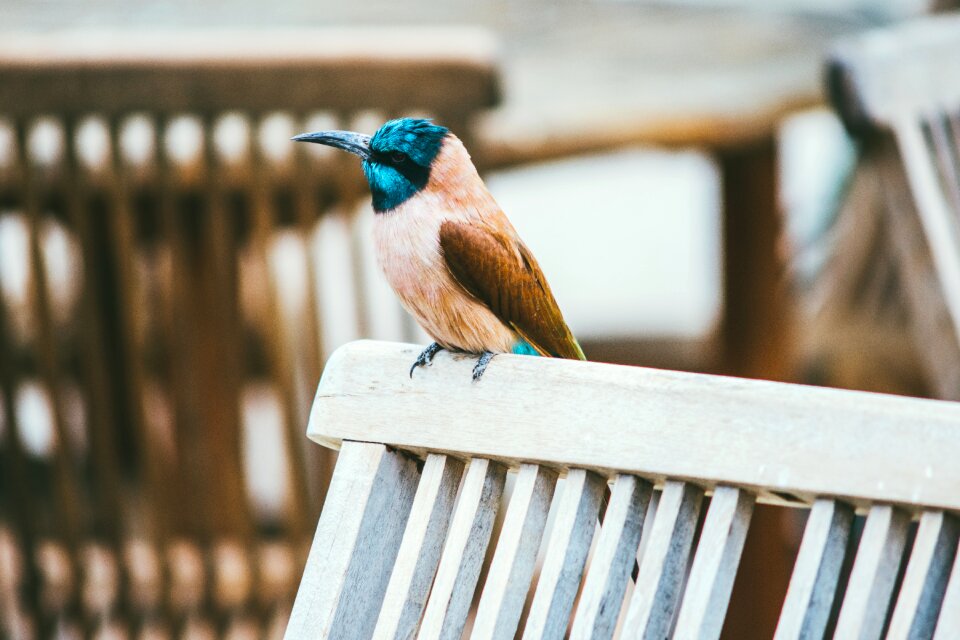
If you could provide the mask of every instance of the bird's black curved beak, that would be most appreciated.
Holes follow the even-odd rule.
[[[354,154],[365,160],[369,160],[372,156],[369,145],[370,141],[370,136],[353,132],[331,130],[300,134],[292,138],[293,141],[310,142],[338,148]]]

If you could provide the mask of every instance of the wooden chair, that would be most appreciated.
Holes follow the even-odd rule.
[[[960,59],[960,13],[954,12],[924,18],[845,41],[834,50],[828,69],[829,87],[836,110],[861,144],[860,174],[881,197],[878,223],[887,244],[881,249],[895,255],[897,291],[909,313],[909,329],[935,396],[947,399],[960,400],[960,68],[950,61]],[[838,247],[838,251],[846,251],[850,243]]]
[[[339,349],[328,361],[312,408],[308,436],[341,452],[287,630],[287,638],[459,638],[473,606],[472,638],[514,638],[522,616],[525,638],[718,638],[755,502],[809,509],[809,517],[776,633],[777,638],[872,638],[960,638],[960,562],[955,560],[960,529],[960,404],[707,375],[515,356],[498,356],[480,384],[469,381],[470,359],[442,354],[431,367],[406,375],[418,346],[356,341]],[[515,485],[498,535],[492,535],[507,472],[516,471]],[[596,529],[604,488],[612,486],[601,528]],[[867,515],[858,541],[852,526],[856,511]],[[634,589],[627,595],[639,547],[639,572]],[[549,513],[552,520],[549,537],[543,537]],[[920,520],[911,544],[911,521]]]
[[[51,633],[162,633],[170,637],[246,633],[282,626],[333,463],[328,455],[305,454],[300,429],[324,358],[338,343],[369,334],[416,335],[391,298],[385,307],[370,288],[371,259],[357,233],[370,217],[354,215],[368,196],[357,163],[290,143],[288,136],[310,128],[373,128],[387,118],[412,113],[432,115],[468,138],[470,116],[498,100],[494,42],[476,30],[313,30],[0,33],[0,237],[23,237],[23,253],[3,254],[0,279],[0,637],[49,637]],[[288,486],[271,513],[254,511],[242,454],[245,430],[279,428],[287,466],[274,471]],[[244,411],[252,395],[268,413]],[[45,443],[28,437],[48,433]]]

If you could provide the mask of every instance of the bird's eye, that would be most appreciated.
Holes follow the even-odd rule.
[[[390,154],[390,159],[393,163],[397,164],[401,164],[406,162],[408,156],[405,153],[397,151]]]

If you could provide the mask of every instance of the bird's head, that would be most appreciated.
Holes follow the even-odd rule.
[[[323,144],[353,153],[361,158],[363,169],[371,190],[374,210],[378,212],[390,211],[415,195],[427,186],[433,165],[449,132],[447,128],[437,125],[426,119],[402,118],[388,121],[372,136],[346,131],[322,131],[295,136],[293,140]]]

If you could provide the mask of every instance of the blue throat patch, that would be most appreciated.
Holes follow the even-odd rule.
[[[371,137],[370,144],[372,158],[363,162],[363,169],[371,190],[373,207],[377,213],[388,211],[397,207],[425,187],[429,179],[431,165],[439,152],[448,130],[425,119],[402,118],[388,121]]]

